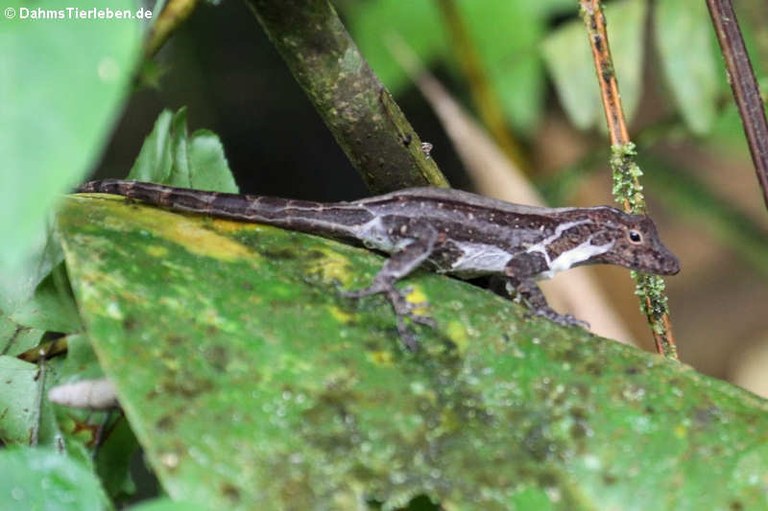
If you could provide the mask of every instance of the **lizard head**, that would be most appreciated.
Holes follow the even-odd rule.
[[[595,257],[594,261],[619,265],[635,270],[662,275],[672,275],[679,272],[680,266],[677,258],[661,241],[654,223],[648,216],[628,214],[613,208],[600,208],[601,213],[597,222],[601,225],[601,229],[595,229],[591,242],[594,246],[612,243],[611,249]]]

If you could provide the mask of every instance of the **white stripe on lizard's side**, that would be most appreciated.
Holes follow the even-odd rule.
[[[557,226],[554,233],[541,241],[529,247],[526,251],[527,253],[538,252],[544,256],[548,269],[537,276],[539,278],[551,278],[557,273],[569,269],[579,263],[587,260],[594,256],[602,254],[610,250],[614,244],[613,242],[602,245],[591,245],[591,237],[576,247],[568,250],[564,252],[552,260],[547,250],[547,247],[562,236],[564,232],[571,228],[588,222],[588,220],[579,220],[577,221],[567,222]]]
[[[552,278],[556,273],[567,270],[579,263],[588,260],[593,257],[607,252],[614,246],[614,241],[603,245],[591,245],[591,236],[588,240],[573,248],[564,252],[550,262],[547,256],[547,262],[549,270],[539,274],[539,278]]]
[[[557,226],[553,234],[535,244],[530,246],[526,251],[526,253],[538,252],[542,253],[546,261],[548,267],[551,268],[552,262],[546,248],[553,242],[560,238],[564,232],[571,228],[588,222],[587,220],[580,220],[578,221],[567,222]]]

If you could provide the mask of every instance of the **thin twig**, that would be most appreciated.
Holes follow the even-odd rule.
[[[171,36],[189,17],[194,11],[199,0],[169,0],[157,17],[152,26],[149,34],[144,44],[144,50],[146,58],[150,58],[154,56]]]
[[[706,0],[725,62],[730,84],[742,121],[749,148],[766,205],[768,207],[768,125],[759,90],[733,7],[731,0]]]
[[[605,19],[600,0],[581,0],[580,4],[584,21],[587,27],[592,52],[600,85],[601,98],[612,145],[627,145],[630,141],[618,88],[618,84],[614,69],[608,41]]]
[[[611,167],[613,172],[614,186],[613,192],[616,200],[622,203],[625,211],[636,213],[645,213],[646,207],[639,178],[643,174],[635,160],[636,154],[627,129],[609,45],[604,14],[599,0],[580,0],[581,11],[587,30],[594,60],[612,148]],[[649,321],[656,346],[657,352],[668,358],[677,359],[677,351],[672,330],[664,282],[660,276],[631,272],[636,284],[636,293],[640,299],[642,309]]]
[[[38,363],[38,371],[35,377],[37,384],[37,391],[32,413],[32,426],[30,430],[29,447],[36,447],[39,442],[42,420],[42,412],[47,372],[47,363],[45,358],[41,357]]]

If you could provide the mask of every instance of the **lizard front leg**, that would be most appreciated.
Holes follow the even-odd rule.
[[[589,324],[569,314],[563,314],[559,313],[550,307],[545,296],[537,284],[533,279],[526,279],[521,281],[511,277],[500,277],[500,281],[504,286],[504,290],[507,296],[514,295],[514,301],[524,304],[534,315],[544,317],[564,326],[579,326],[583,328],[588,328]]]
[[[564,326],[579,326],[583,328],[588,328],[589,324],[569,314],[561,314],[551,308],[533,276],[539,273],[538,266],[535,259],[528,257],[521,257],[510,260],[505,269],[505,275],[495,277],[491,284],[491,289],[502,296],[514,297],[514,301],[523,304],[535,315],[544,317]]]
[[[404,293],[397,289],[394,284],[418,268],[432,253],[438,238],[438,232],[430,226],[417,224],[409,226],[408,236],[413,239],[401,249],[393,253],[374,278],[370,286],[360,290],[343,292],[342,296],[349,298],[358,298],[378,294],[383,294],[391,304],[396,315],[397,329],[400,337],[407,348],[412,351],[418,349],[418,343],[414,334],[408,326],[405,320],[409,318],[412,322],[431,326],[435,326],[435,322],[431,318],[413,313],[414,306],[407,299]]]

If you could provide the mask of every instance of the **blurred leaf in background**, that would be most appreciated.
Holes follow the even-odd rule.
[[[36,244],[43,244],[47,216],[54,201],[84,178],[99,158],[130,89],[130,82],[140,49],[140,20],[67,18],[67,7],[82,9],[105,8],[103,2],[88,0],[71,5],[54,0],[44,0],[33,3],[12,0],[3,6],[6,10],[0,35],[0,46],[3,50],[0,60],[0,153],[3,157],[0,176],[0,308],[12,309],[16,301],[37,285],[36,263],[28,260]],[[139,4],[133,0],[116,0],[108,5],[109,9],[135,11]],[[63,19],[32,19],[38,10],[60,12]]]
[[[138,445],[132,430],[121,416],[102,411],[94,411],[54,405],[44,397],[53,386],[102,377],[103,373],[87,337],[73,334],[81,330],[79,311],[69,288],[63,265],[58,265],[10,315],[0,314],[0,374],[4,375],[6,384],[0,388],[0,406],[3,411],[0,421],[0,441],[7,445],[35,445],[63,449],[98,475],[105,490],[111,498],[119,500],[134,493],[135,485],[128,467]],[[222,145],[217,135],[205,130],[188,133],[185,109],[175,113],[165,110],[159,116],[152,131],[147,137],[131,172],[133,178],[188,187],[197,187],[221,191],[238,192],[223,152]],[[42,340],[45,332],[68,334],[65,338],[56,337],[67,344],[66,357],[47,360],[45,354],[33,362],[16,358],[21,353],[44,352],[45,348],[36,347]]]
[[[654,33],[667,84],[679,108],[687,127],[695,134],[700,135],[709,132],[715,119],[718,94],[722,92],[720,85],[722,72],[718,68],[718,61],[713,44],[711,23],[705,3],[697,0],[668,0],[656,4]]]
[[[471,35],[480,53],[480,57],[500,99],[505,113],[515,127],[528,133],[535,125],[540,116],[544,97],[544,73],[538,53],[537,46],[546,33],[548,18],[558,12],[573,10],[573,2],[554,0],[538,2],[499,0],[463,0],[458,2]],[[342,2],[342,6],[350,17],[350,28],[364,55],[384,83],[396,94],[411,83],[404,70],[394,59],[387,42],[395,36],[402,36],[425,64],[445,63],[455,69],[457,65],[452,54],[435,0],[416,0],[405,2],[397,0],[382,0],[371,2]]]
[[[182,108],[175,114],[166,109],[160,114],[152,131],[145,140],[141,150],[129,174],[127,179],[165,184],[178,187],[233,193],[238,193],[238,188],[228,165],[222,144],[217,135],[208,130],[198,130],[191,134],[188,133],[186,109]]]
[[[560,101],[573,123],[580,129],[604,128],[604,115],[592,58],[583,22],[579,19],[567,23],[551,32],[542,42],[543,57],[553,78]],[[610,24],[610,45],[620,83],[622,100],[626,116],[630,119],[636,111],[642,90],[642,74],[645,43],[644,34],[648,3],[643,0],[626,0],[606,5],[605,14]]]
[[[102,511],[109,505],[98,479],[78,460],[64,456],[51,449],[30,450],[2,449],[0,453],[0,472],[3,476],[0,480],[0,495],[2,509],[13,509],[71,511]]]
[[[595,73],[582,21],[577,16],[577,4],[570,1],[529,2],[522,0],[456,0],[510,124],[521,133],[530,134],[540,120],[545,96],[544,62],[553,80],[561,102],[573,123],[581,129],[601,127],[603,114],[599,99]],[[705,134],[711,127],[724,82],[717,66],[716,47],[705,5],[694,0],[671,0],[655,4],[652,18],[660,59],[672,98],[689,128],[695,134]],[[416,0],[408,2],[393,0],[340,3],[349,16],[351,28],[364,54],[384,82],[397,93],[410,83],[404,71],[393,59],[387,41],[396,35],[403,37],[424,63],[431,64],[444,63],[457,70],[435,0]],[[605,9],[610,28],[610,42],[627,117],[632,118],[642,96],[644,55],[647,42],[649,3],[644,0],[622,0],[607,3]],[[562,14],[573,19],[550,30],[552,21]]]

